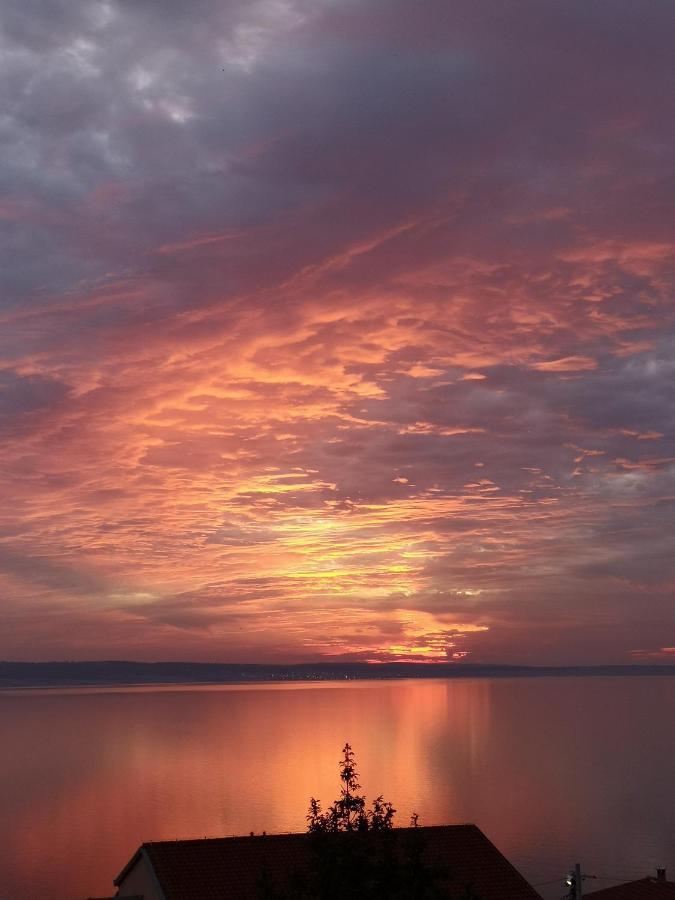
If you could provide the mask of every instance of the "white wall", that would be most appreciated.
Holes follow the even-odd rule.
[[[134,896],[142,896],[144,900],[163,900],[155,885],[155,882],[148,862],[142,854],[135,864],[118,887],[118,892],[116,896],[120,898]]]

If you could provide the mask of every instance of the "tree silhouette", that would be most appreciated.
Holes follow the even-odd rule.
[[[293,873],[282,883],[275,883],[267,870],[261,873],[258,889],[259,900],[383,900],[437,900],[448,897],[447,885],[450,874],[446,867],[430,864],[425,860],[425,839],[416,813],[412,814],[409,828],[394,829],[395,807],[380,794],[368,808],[359,783],[354,753],[350,743],[345,743],[339,765],[340,795],[324,812],[318,799],[311,797],[307,819],[309,848],[308,865]],[[460,900],[474,900],[473,895],[465,893]]]
[[[296,896],[327,900],[386,897],[395,900],[406,898],[434,899],[447,896],[440,885],[447,873],[438,867],[429,866],[423,859],[425,844],[416,813],[411,814],[411,828],[401,832],[394,829],[395,807],[380,794],[368,808],[359,782],[354,752],[350,744],[346,743],[339,763],[340,795],[324,813],[319,801],[312,796],[307,817],[308,830],[312,836],[312,862],[309,878],[304,881],[304,891]]]
[[[380,795],[373,802],[371,811],[366,809],[366,797],[358,793],[360,787],[353,749],[347,742],[343,749],[343,756],[339,763],[341,787],[339,798],[323,814],[320,802],[312,796],[307,819],[309,832],[314,834],[334,832],[371,831],[385,831],[393,828],[393,818],[396,811],[391,804]]]

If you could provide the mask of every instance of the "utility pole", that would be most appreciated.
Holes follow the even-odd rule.
[[[567,884],[570,889],[568,895],[568,900],[582,900],[582,876],[580,863],[575,864],[574,872],[567,876]]]
[[[574,900],[582,900],[582,880],[581,867],[580,863],[575,863],[574,880]]]

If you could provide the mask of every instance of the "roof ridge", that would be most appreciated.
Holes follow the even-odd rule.
[[[287,832],[251,832],[247,834],[239,834],[185,838],[179,838],[142,842],[141,847],[171,846],[179,843],[183,844],[241,840],[249,840],[253,838],[281,838],[310,836],[310,832],[305,831]],[[396,832],[444,830],[455,829],[474,829],[481,831],[475,823],[465,822],[461,823],[437,824],[425,826],[395,826],[392,830]],[[369,831],[364,833],[377,834],[382,832]],[[361,834],[365,832],[352,832]],[[346,832],[334,832],[338,833],[348,833]]]

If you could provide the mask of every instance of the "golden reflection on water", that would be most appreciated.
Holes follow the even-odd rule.
[[[412,681],[223,686],[195,690],[135,689],[16,692],[2,696],[13,722],[0,751],[5,789],[2,818],[7,820],[7,853],[16,878],[30,879],[25,896],[44,896],[43,869],[55,875],[54,897],[106,891],[110,879],[142,840],[302,829],[310,795],[329,803],[337,794],[337,762],[346,739],[356,748],[363,789],[371,799],[381,792],[395,802],[402,825],[416,809],[428,823],[453,817],[452,804],[445,808],[452,790],[433,799],[430,748],[448,733],[461,734],[469,756],[480,749],[488,730],[490,690],[487,682]]]
[[[361,783],[370,800],[381,793],[395,804],[400,825],[416,810],[423,824],[474,820],[514,862],[545,870],[555,856],[585,851],[606,827],[613,804],[641,803],[639,793],[627,793],[624,785],[652,748],[657,772],[661,763],[652,720],[648,732],[644,687],[632,682],[622,688],[623,722],[617,719],[607,698],[617,696],[618,680],[609,687],[601,678],[587,683],[544,679],[515,682],[482,680],[315,683],[204,688],[0,693],[3,735],[0,745],[2,851],[0,858],[0,892],[13,900],[59,900],[107,893],[112,878],[141,841],[267,831],[303,830],[310,795],[328,804],[338,794],[337,765],[342,745],[348,739],[356,751]],[[639,818],[625,832],[644,858],[665,852],[639,829]],[[673,699],[674,679],[660,686],[663,703]],[[673,728],[661,722],[660,742],[671,740]],[[611,756],[617,740],[623,741],[621,757]],[[673,813],[656,809],[657,824]],[[635,723],[645,732],[636,744]]]

